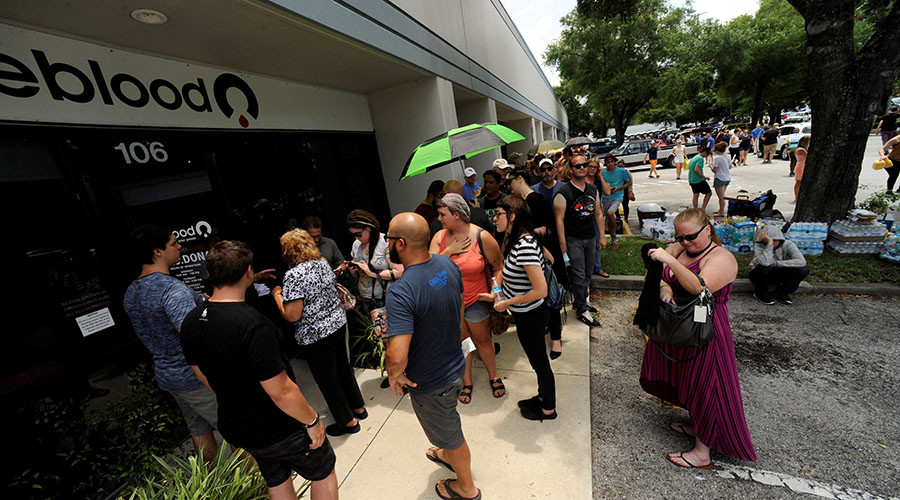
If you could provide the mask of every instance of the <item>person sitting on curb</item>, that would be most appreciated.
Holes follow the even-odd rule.
[[[783,233],[778,227],[768,226],[758,232],[754,252],[754,257],[751,261],[749,277],[755,288],[754,296],[761,302],[767,305],[771,305],[775,303],[769,289],[770,285],[776,285],[774,299],[784,304],[791,305],[793,301],[790,294],[797,290],[801,281],[810,273],[806,265],[806,260],[794,242],[785,239]]]

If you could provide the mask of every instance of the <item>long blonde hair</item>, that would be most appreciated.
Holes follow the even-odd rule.
[[[675,217],[674,222],[675,225],[685,222],[693,222],[698,225],[707,225],[712,226],[708,216],[703,209],[696,208],[691,208],[681,212]],[[710,227],[710,239],[715,243],[721,245],[721,241],[714,227]]]
[[[291,266],[295,266],[303,262],[322,258],[315,241],[306,230],[298,229],[294,229],[285,233],[280,237],[280,241],[282,248],[282,255],[286,263]]]

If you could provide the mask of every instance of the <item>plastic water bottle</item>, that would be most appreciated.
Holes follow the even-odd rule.
[[[492,277],[491,280],[492,284],[492,288],[491,290],[494,295],[494,301],[495,303],[502,300],[502,288],[497,282],[496,277]]]

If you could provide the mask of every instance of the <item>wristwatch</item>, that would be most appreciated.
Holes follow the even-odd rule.
[[[309,424],[302,424],[308,429],[314,427],[319,423],[320,419],[319,415],[317,413],[315,418],[314,421]]]

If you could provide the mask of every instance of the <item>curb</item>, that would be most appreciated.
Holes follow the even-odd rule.
[[[887,283],[836,283],[803,281],[795,294],[832,294],[869,295],[887,297],[900,297],[900,286]],[[612,275],[608,278],[604,278],[594,275],[591,281],[591,288],[601,290],[619,290],[642,291],[644,280],[643,276]],[[752,293],[754,289],[749,279],[745,278],[739,278],[734,281],[733,293]]]

